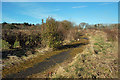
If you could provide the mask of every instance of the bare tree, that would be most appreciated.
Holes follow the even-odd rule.
[[[83,22],[78,25],[83,29],[85,29],[87,27],[88,23]]]

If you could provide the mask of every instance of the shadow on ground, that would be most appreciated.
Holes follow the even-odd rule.
[[[80,43],[78,44],[74,44],[61,46],[56,49],[60,50],[70,48],[74,48],[78,47],[82,45],[86,45],[86,43]]]
[[[58,50],[70,48],[71,49],[69,49],[66,51],[64,51],[56,55],[54,55],[49,58],[48,58],[44,61],[36,64],[32,67],[28,68],[17,73],[6,75],[5,78],[24,78],[32,74],[40,73],[41,72],[59,63],[65,62],[63,61],[69,59],[71,55],[69,53],[71,52],[72,48],[82,47],[80,46],[85,45],[89,43],[82,42],[84,43],[79,43],[66,45],[59,47]],[[12,54],[12,52],[16,52],[20,53],[20,51],[24,54],[25,54],[27,50],[20,49],[22,50],[19,49],[17,50],[11,51]]]
[[[27,49],[17,48],[13,48],[15,49],[7,50],[3,50],[2,53],[2,59],[5,59],[9,57],[7,56],[17,56],[18,57],[27,56],[26,52],[29,51],[31,51],[31,54],[34,54],[35,53],[34,49]]]
[[[2,59],[4,59],[8,58],[8,54],[10,56],[15,56],[20,57],[30,55],[25,53],[27,52],[28,50],[30,54],[34,54],[35,52],[35,48],[15,48],[13,49],[7,50],[3,50],[2,53]],[[74,48],[78,47],[82,45],[86,45],[88,43],[77,43],[75,44],[63,45],[57,48],[56,49],[56,50],[60,50],[70,48]],[[89,39],[87,38],[83,38],[87,40]]]
[[[88,44],[88,39],[89,40],[88,38],[83,38],[81,39],[87,40],[87,42],[81,42],[80,44],[80,42],[73,44],[63,45],[57,48],[58,50],[70,48],[74,48],[79,47],[79,46]]]
[[[62,62],[70,57],[69,52],[72,50],[70,50],[62,52],[57,55],[51,56],[53,57],[48,58],[44,61],[34,65],[33,67],[27,68],[27,69],[14,74],[7,75],[5,78],[25,78],[30,75],[33,74],[39,73],[57,64],[57,63],[61,63]]]

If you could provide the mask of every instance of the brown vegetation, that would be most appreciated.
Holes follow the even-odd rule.
[[[111,68],[108,66],[103,64],[104,61],[100,59],[102,59],[103,58],[109,61],[113,62],[111,57],[114,56],[115,56],[114,61],[116,61],[117,60],[116,55],[112,54],[114,50],[116,54],[117,53],[115,49],[116,47],[115,43],[116,45],[117,43],[116,42],[118,39],[118,31],[117,26],[116,24],[108,25],[104,25],[100,24],[90,25],[86,23],[82,23],[78,26],[73,26],[75,25],[71,22],[66,20],[62,21],[56,21],[55,19],[51,18],[47,18],[46,23],[43,22],[43,18],[42,20],[42,24],[38,24],[34,25],[35,24],[22,23],[24,24],[16,23],[9,24],[7,23],[3,23],[2,36],[2,40],[11,46],[9,46],[9,49],[4,49],[3,52],[7,54],[2,54],[6,56],[4,57],[9,57],[9,59],[7,59],[5,58],[3,61],[5,65],[5,61],[9,63],[7,66],[3,67],[3,76],[7,75],[8,74],[19,72],[21,70],[23,70],[29,67],[32,67],[33,65],[43,61],[47,58],[60,53],[69,49],[74,48],[71,52],[70,55],[75,56],[77,55],[75,54],[79,54],[79,58],[76,58],[76,59],[75,65],[71,63],[73,66],[73,72],[71,75],[68,74],[68,73],[72,71],[68,71],[72,68],[66,68],[65,74],[61,76],[62,75],[56,77],[60,77],[64,77],[67,75],[67,77],[73,77],[73,73],[74,75],[76,77],[95,77],[93,78],[99,77],[108,77],[112,76],[112,77],[116,77],[117,71],[115,70],[114,69],[112,70],[116,72],[109,75],[108,73],[111,72],[111,69],[107,69],[104,67]],[[102,70],[101,74],[103,74],[99,76],[99,71],[100,70],[96,71],[95,67],[97,68],[99,68],[95,66],[97,62],[96,63],[96,58],[100,64],[102,64],[107,74],[104,75],[104,73]],[[88,43],[90,42],[89,46],[87,48],[89,49],[82,55],[78,53],[80,53],[84,50],[80,48],[75,48],[76,47],[81,44],[83,45]],[[42,49],[47,49],[47,51],[51,50],[55,50],[56,51],[45,53],[47,54],[41,54],[41,52],[38,52]],[[110,65],[114,68],[117,69],[116,66],[117,65],[116,62],[114,63],[105,63]],[[29,55],[33,57],[31,57],[27,60],[24,60],[28,57],[25,57],[23,54]],[[90,68],[89,72],[93,72],[93,74],[90,73],[86,71],[89,67]],[[37,57],[35,57],[34,58],[33,53],[37,53]],[[19,44],[14,47],[14,46],[17,41],[18,43]],[[84,64],[87,60],[89,63]],[[18,60],[18,62],[15,61],[15,64],[14,61],[14,60]],[[10,60],[14,62],[12,62],[10,63],[9,61]],[[113,50],[112,47],[115,46],[115,47]],[[16,54],[11,54],[14,52]],[[76,64],[77,63],[81,64],[80,65]],[[59,75],[59,70],[57,74]],[[105,56],[109,56],[109,58],[107,57]],[[51,77],[55,77],[55,75]],[[17,57],[15,56],[20,55]],[[77,72],[74,73],[74,71],[75,71]],[[23,59],[24,56],[25,59]],[[85,72],[82,71],[86,70],[85,71]],[[89,42],[87,41],[90,40]],[[113,43],[114,41],[114,45]]]

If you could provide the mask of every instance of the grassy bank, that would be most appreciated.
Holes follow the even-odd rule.
[[[60,67],[57,71],[56,69],[54,76],[53,74],[52,78],[118,78],[118,53],[117,55],[118,48],[117,41],[108,41],[107,37],[107,33],[106,33],[102,31],[97,30],[93,30],[91,31],[87,30],[86,34],[87,34],[90,40],[90,44],[87,45],[85,49],[82,53],[78,52],[81,50],[75,50],[75,52],[73,52],[78,54],[74,57],[74,60],[70,64],[65,67]]]

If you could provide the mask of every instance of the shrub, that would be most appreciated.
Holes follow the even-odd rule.
[[[25,30],[15,30],[7,29],[3,29],[2,32],[2,39],[9,43],[10,45],[9,49],[10,48],[11,48],[15,47],[16,46],[16,43],[15,45],[14,47],[15,40],[16,42],[17,40],[17,44],[19,43],[19,45],[23,48],[30,47],[28,48],[37,47],[39,45],[40,47],[41,41],[41,34],[40,33],[35,31],[34,33],[34,31],[30,31],[26,32]]]
[[[108,41],[116,41],[118,36],[118,32],[117,29],[103,29],[103,31],[107,33],[107,37]]]
[[[29,36],[29,41],[28,46],[31,47],[36,47],[41,45],[41,35],[38,33],[34,33],[30,35]]]
[[[2,39],[9,43],[9,44],[12,46],[8,47],[12,49],[16,40],[16,33],[15,33],[11,30],[3,30],[2,33]]]
[[[25,44],[28,40],[29,39],[27,34],[20,32],[19,31],[17,35],[19,36],[17,38],[21,47],[24,48],[26,47],[26,44]]]
[[[73,27],[73,23],[69,21],[65,20],[61,22],[63,27],[64,27],[64,29],[68,30]]]
[[[47,46],[51,48],[55,48],[61,45],[62,41],[61,40],[61,35],[62,34],[58,33],[57,29],[58,31],[58,22],[56,21],[52,18],[47,18],[46,23],[43,27],[44,27],[44,29],[42,33],[42,41],[45,47],[47,47]]]
[[[19,26],[18,28],[15,24],[11,23],[13,24],[8,24],[2,23],[2,28],[5,29],[19,29]]]

